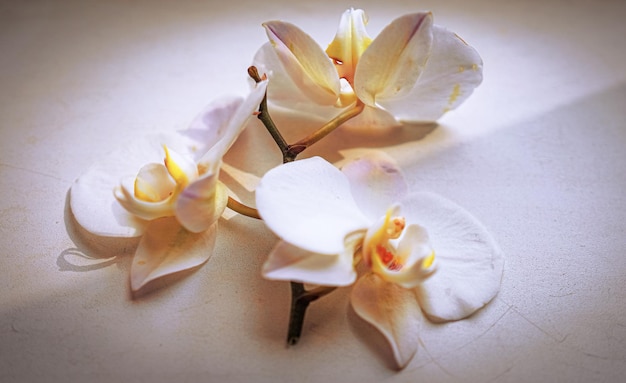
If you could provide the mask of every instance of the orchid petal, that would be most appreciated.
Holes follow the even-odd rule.
[[[198,178],[198,169],[196,163],[191,158],[182,155],[164,145],[165,155],[164,163],[169,173],[178,185],[186,185],[194,180]]]
[[[144,235],[140,241],[131,265],[131,290],[136,291],[148,283],[160,277],[198,266],[206,262],[212,254],[215,242],[217,224],[212,225],[210,229],[198,234],[187,231],[173,217],[151,221]]]
[[[226,207],[228,199],[228,192],[224,185],[218,181],[217,174],[207,174],[202,177],[185,188],[177,198],[174,209],[175,214],[181,224],[189,231],[196,233],[206,230],[218,220]]]
[[[70,206],[73,214],[79,224],[88,231],[96,235],[116,237],[133,237],[140,236],[145,228],[146,222],[125,210],[116,199],[112,191],[120,184],[120,180],[125,177],[134,178],[139,170],[148,163],[163,163],[163,151],[162,144],[164,143],[180,152],[185,154],[185,141],[183,137],[177,134],[162,134],[142,138],[141,140],[133,141],[98,160],[82,175],[75,181],[70,190]],[[134,185],[130,183],[130,190],[134,191]]]
[[[276,51],[270,42],[261,46],[254,56],[252,65],[255,66],[260,74],[264,74],[270,78],[271,84],[267,89],[267,96],[268,102],[290,109],[292,105],[306,105],[311,104],[310,98],[304,94],[292,79],[289,74],[285,71]]]
[[[341,170],[349,180],[352,194],[361,211],[372,220],[378,219],[380,216],[384,215],[389,206],[403,198],[407,194],[408,187],[403,174],[395,160],[383,151],[372,151],[361,157],[350,162],[343,166]]]
[[[333,105],[338,98],[340,89],[339,78],[336,70],[326,54],[316,42],[307,34],[294,25],[289,23],[278,21],[272,21],[263,24],[270,42],[274,48],[285,70],[299,89],[313,101],[323,105]]]
[[[174,214],[173,205],[175,194],[171,194],[164,200],[154,202],[141,199],[135,195],[136,184],[135,180],[129,177],[126,177],[121,180],[120,186],[116,187],[113,192],[119,204],[130,213],[144,220],[151,220],[163,217],[171,216]]]
[[[326,50],[327,55],[332,59],[334,63],[340,78],[345,78],[351,83],[353,82],[354,72],[359,59],[372,41],[366,30],[365,26],[367,22],[367,18],[364,11],[360,10],[348,9],[342,15],[336,36]]]
[[[258,109],[267,89],[268,81],[265,80],[258,83],[250,92],[243,102],[237,104],[237,108],[231,114],[225,126],[220,138],[202,157],[199,161],[200,165],[204,165],[206,168],[216,170],[221,164],[222,158],[230,148],[247,125],[248,121]],[[232,109],[231,104],[227,108],[229,113]]]
[[[346,250],[339,254],[322,254],[310,252],[281,241],[275,247],[271,252],[263,267],[262,273],[265,278],[272,280],[297,281],[303,283],[330,286],[344,286],[352,284],[356,279],[356,272],[353,265],[353,256],[358,240],[363,234],[350,236],[351,239],[346,241]]]
[[[194,154],[193,158],[196,162],[221,140],[226,133],[228,124],[237,109],[242,103],[244,98],[230,96],[217,99],[208,104],[192,121],[190,125],[187,129],[180,131],[181,134],[191,139],[194,146]]]
[[[351,296],[351,304],[355,311],[360,317],[380,331],[390,344],[394,358],[399,369],[404,368],[416,354],[419,341],[419,331],[423,320],[423,316],[417,301],[414,290],[405,289],[397,285],[385,281],[377,275],[370,273],[360,278],[353,288]]]
[[[361,212],[353,199],[347,178],[336,167],[319,157],[314,157],[281,165],[267,172],[262,179],[256,192],[256,203],[258,211],[269,228],[281,238],[293,245],[312,252],[327,254],[338,254],[344,250],[344,238],[348,234],[367,227],[369,221]]]
[[[141,168],[134,182],[134,194],[136,197],[145,201],[156,202],[164,200],[172,193],[176,185],[175,181],[171,177],[166,167],[162,164],[150,163]]]
[[[400,120],[404,121],[421,122],[435,121],[448,111],[456,108],[465,101],[482,81],[482,73],[483,63],[479,53],[457,35],[440,26],[433,26],[433,42],[429,59],[423,72],[412,91],[403,98],[378,99],[379,104],[390,112]]]
[[[370,106],[376,106],[379,99],[403,96],[411,91],[423,70],[430,52],[432,41],[432,13],[414,13],[397,18],[391,23],[374,39],[369,47],[363,54],[356,68],[354,84],[355,92],[360,100]]]
[[[336,116],[338,112],[337,108],[333,105],[321,105],[314,102],[299,88],[284,69],[275,50],[270,43],[265,43],[256,53],[253,60],[253,64],[257,69],[260,74],[264,74],[269,77],[271,84],[267,89],[267,101],[270,106],[274,117],[278,113],[285,115],[291,115],[299,120],[304,119],[316,121],[321,125]]]
[[[417,288],[418,298],[423,309],[432,321],[458,320],[468,316],[488,303],[499,291],[503,269],[504,260],[501,251],[490,234],[476,218],[454,203],[434,194],[426,193],[417,193],[409,196],[403,202],[403,211],[408,221],[418,224],[428,230],[431,245],[434,250],[438,264],[437,271]]]

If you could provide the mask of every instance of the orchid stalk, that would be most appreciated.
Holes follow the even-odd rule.
[[[270,116],[267,104],[267,93],[260,104],[257,116],[262,122],[280,149],[283,155],[283,163],[294,161],[299,154],[312,145],[318,142],[337,128],[351,119],[359,115],[363,111],[364,105],[358,101],[354,108],[346,110],[326,123],[316,131],[301,139],[293,144],[288,144],[283,137]],[[254,65],[248,68],[248,75],[257,83],[267,79],[267,75],[260,76],[258,70]]]

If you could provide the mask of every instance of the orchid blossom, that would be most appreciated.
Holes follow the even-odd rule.
[[[453,203],[431,193],[409,193],[406,181],[393,159],[383,153],[375,152],[347,164],[340,170],[319,157],[300,160],[276,167],[264,175],[256,191],[257,208],[266,225],[281,239],[272,251],[263,268],[263,275],[268,279],[294,281],[324,286],[345,286],[354,284],[351,295],[351,304],[357,314],[378,329],[390,343],[398,367],[403,369],[417,351],[420,324],[424,317],[436,322],[463,319],[488,303],[499,290],[503,268],[503,256],[489,233],[473,216]],[[359,278],[356,269],[365,271]]]
[[[225,98],[209,104],[192,122],[188,129],[171,134],[154,135],[118,150],[94,165],[74,183],[71,189],[70,205],[77,222],[87,231],[100,236],[113,237],[134,237],[143,236],[139,243],[131,268],[131,288],[135,291],[156,278],[200,265],[208,260],[214,247],[217,222],[227,205],[228,195],[227,189],[218,179],[223,156],[234,142],[258,107],[265,93],[267,81],[261,81],[247,98]]]
[[[363,10],[349,9],[343,13],[336,36],[325,51],[307,34],[293,24],[280,21],[271,21],[264,24],[269,40],[255,55],[254,64],[272,80],[268,90],[268,99],[278,106],[302,112],[308,111],[316,115],[336,115],[338,110],[365,105],[362,114],[349,122],[356,126],[392,126],[406,122],[419,123],[435,121],[448,111],[454,109],[467,99],[482,80],[482,60],[477,52],[456,34],[433,23],[433,15],[428,12],[408,14],[395,19],[373,40],[366,31],[367,18]]]

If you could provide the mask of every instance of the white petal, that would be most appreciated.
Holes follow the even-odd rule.
[[[284,69],[298,88],[314,102],[323,105],[333,105],[338,98],[340,88],[339,77],[335,68],[326,54],[318,44],[307,34],[294,25],[289,23],[278,21],[271,21],[264,24],[268,37],[278,56]]]
[[[178,185],[184,186],[198,178],[198,167],[191,157],[183,155],[172,149],[164,145],[165,156],[164,163],[169,173]]]
[[[374,40],[369,47],[363,54],[357,66],[354,83],[355,91],[359,99],[369,106],[376,106],[379,99],[403,96],[411,91],[423,69],[429,54],[432,41],[432,13],[413,13],[398,18],[388,25]]]
[[[344,286],[352,284],[356,279],[356,273],[353,265],[354,241],[347,247],[346,251],[340,254],[322,254],[309,252],[284,242],[280,241],[272,251],[263,266],[262,274],[266,279],[276,280],[295,281],[327,286]]]
[[[293,245],[312,252],[327,254],[338,254],[344,250],[344,238],[348,234],[367,227],[369,222],[357,206],[352,196],[348,180],[338,169],[320,157],[314,157],[281,165],[267,172],[262,179],[256,192],[256,206],[261,216],[271,230],[284,240]]]
[[[310,103],[310,99],[299,88],[284,69],[275,49],[272,47],[271,43],[266,43],[255,54],[252,65],[255,66],[261,75],[266,74],[272,83],[267,87],[268,102],[276,103],[280,105],[284,103],[286,107],[295,103]]]
[[[175,214],[179,222],[188,230],[195,233],[205,231],[218,220],[226,207],[228,196],[228,191],[220,181],[219,183],[217,174],[207,174],[185,188],[178,197],[175,204]]]
[[[215,238],[217,223],[202,233],[192,233],[186,230],[172,217],[152,221],[141,239],[131,266],[131,289],[136,292],[147,283],[160,277],[198,266],[204,263],[211,257],[215,243]]]
[[[142,138],[116,150],[96,162],[82,175],[73,184],[70,191],[70,203],[71,209],[78,223],[88,231],[97,235],[117,237],[133,237],[140,236],[143,232],[146,222],[131,214],[122,207],[115,198],[113,191],[124,177],[134,178],[142,167],[149,163],[163,163],[163,143],[184,153],[184,139],[178,134],[162,134]]]
[[[264,80],[254,86],[248,95],[237,107],[232,113],[225,126],[220,138],[200,159],[199,163],[215,171],[221,164],[222,158],[230,148],[243,130],[253,115],[258,109],[267,89],[268,81]],[[227,112],[233,110],[229,108]]]
[[[333,59],[335,66],[340,77],[347,79],[349,82],[353,82],[354,76],[354,71],[360,57],[370,44],[372,40],[367,33],[365,26],[367,22],[367,18],[363,10],[348,9],[342,15],[338,29],[335,37],[326,50],[329,57]]]
[[[321,126],[342,111],[333,105],[320,105],[311,101],[309,97],[305,95],[295,83],[284,69],[278,58],[277,53],[270,43],[265,43],[257,52],[253,60],[253,65],[256,66],[260,73],[269,76],[271,85],[268,85],[267,94],[267,100],[274,118],[281,115],[290,115],[299,120],[309,120],[318,122]]]
[[[403,212],[408,221],[421,225],[428,231],[431,246],[434,250],[437,263],[437,271],[417,289],[420,304],[430,319],[436,321],[457,320],[468,316],[488,303],[499,291],[503,270],[504,258],[499,248],[490,234],[472,215],[454,203],[434,194],[426,193],[415,193],[403,200]]]
[[[424,122],[435,121],[448,111],[456,108],[465,101],[482,81],[483,62],[477,51],[455,34],[439,26],[433,26],[433,42],[430,55],[425,68],[410,94],[400,99],[379,99],[379,104],[390,112],[399,120],[417,122]]]
[[[122,180],[120,186],[114,189],[114,194],[119,204],[123,206],[128,212],[144,220],[151,220],[174,215],[174,201],[175,195],[173,194],[163,200],[154,202],[142,200],[136,197],[134,191],[135,180],[131,177],[127,177]]]
[[[190,139],[194,142],[194,154],[193,158],[196,162],[210,149],[218,143],[225,135],[229,122],[237,109],[242,103],[244,99],[241,97],[231,97],[227,96],[215,100],[206,106],[192,121],[188,128],[179,132]]]
[[[390,344],[395,360],[399,369],[405,368],[417,351],[419,339],[419,333],[423,319],[414,291],[400,287],[392,283],[386,282],[376,275],[369,273],[359,279],[352,290],[351,303],[356,313],[363,319],[378,329],[384,336]]]
[[[380,151],[371,151],[343,166],[341,170],[349,180],[352,194],[357,204],[360,208],[371,220],[375,220],[384,215],[389,207],[394,203],[400,200],[406,195],[408,188],[406,181],[403,174],[396,161],[390,156],[384,152]]]
[[[155,202],[164,200],[173,192],[176,185],[175,181],[171,178],[167,169],[163,164],[151,163],[141,168],[134,181],[134,194],[147,201]]]

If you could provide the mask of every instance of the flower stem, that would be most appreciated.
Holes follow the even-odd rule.
[[[280,149],[283,155],[283,163],[294,161],[297,154],[295,154],[291,159],[291,155],[289,146],[276,126],[271,117],[268,111],[267,104],[267,91],[260,104],[257,117],[264,125]],[[257,68],[253,66],[248,68],[248,75],[257,83],[263,80],[259,74]]]
[[[326,136],[344,123],[358,115],[364,110],[364,105],[359,99],[353,108],[344,111],[311,134],[293,144],[288,144],[279,131],[272,119],[268,111],[267,104],[267,93],[261,102],[257,116],[262,122],[277,144],[283,156],[283,163],[293,162],[300,153]],[[252,66],[248,68],[248,74],[257,83],[263,80],[256,67]]]
[[[259,215],[257,210],[242,203],[228,196],[227,207],[234,211],[238,213],[252,218],[261,219],[260,215]]]
[[[328,122],[316,131],[306,137],[291,145],[289,147],[297,148],[301,148],[298,153],[319,141],[344,123],[360,114],[364,109],[364,105],[361,101],[357,101],[356,105],[353,108],[346,110]]]
[[[259,106],[258,116],[280,149],[283,157],[283,163],[293,162],[300,153],[326,136],[347,121],[361,113],[364,109],[364,105],[361,101],[357,101],[355,107],[343,112],[328,122],[315,132],[291,145],[287,143],[273,121],[269,113],[267,105],[267,92]],[[287,345],[295,345],[299,340],[301,334],[306,311],[310,303],[335,290],[337,287],[331,287],[323,286],[307,291],[302,283],[291,281],[291,303],[289,324],[287,340]],[[259,83],[265,76],[261,77],[256,67],[252,66],[248,68],[248,74],[255,82]],[[228,206],[232,209],[239,212],[236,208],[231,207],[231,200],[229,197]]]
[[[310,303],[327,294],[335,290],[337,287],[323,286],[307,291],[304,287],[302,283],[291,281],[291,291],[292,295],[290,315],[289,326],[287,340],[287,344],[291,346],[297,344],[301,335],[304,320],[307,309]]]

